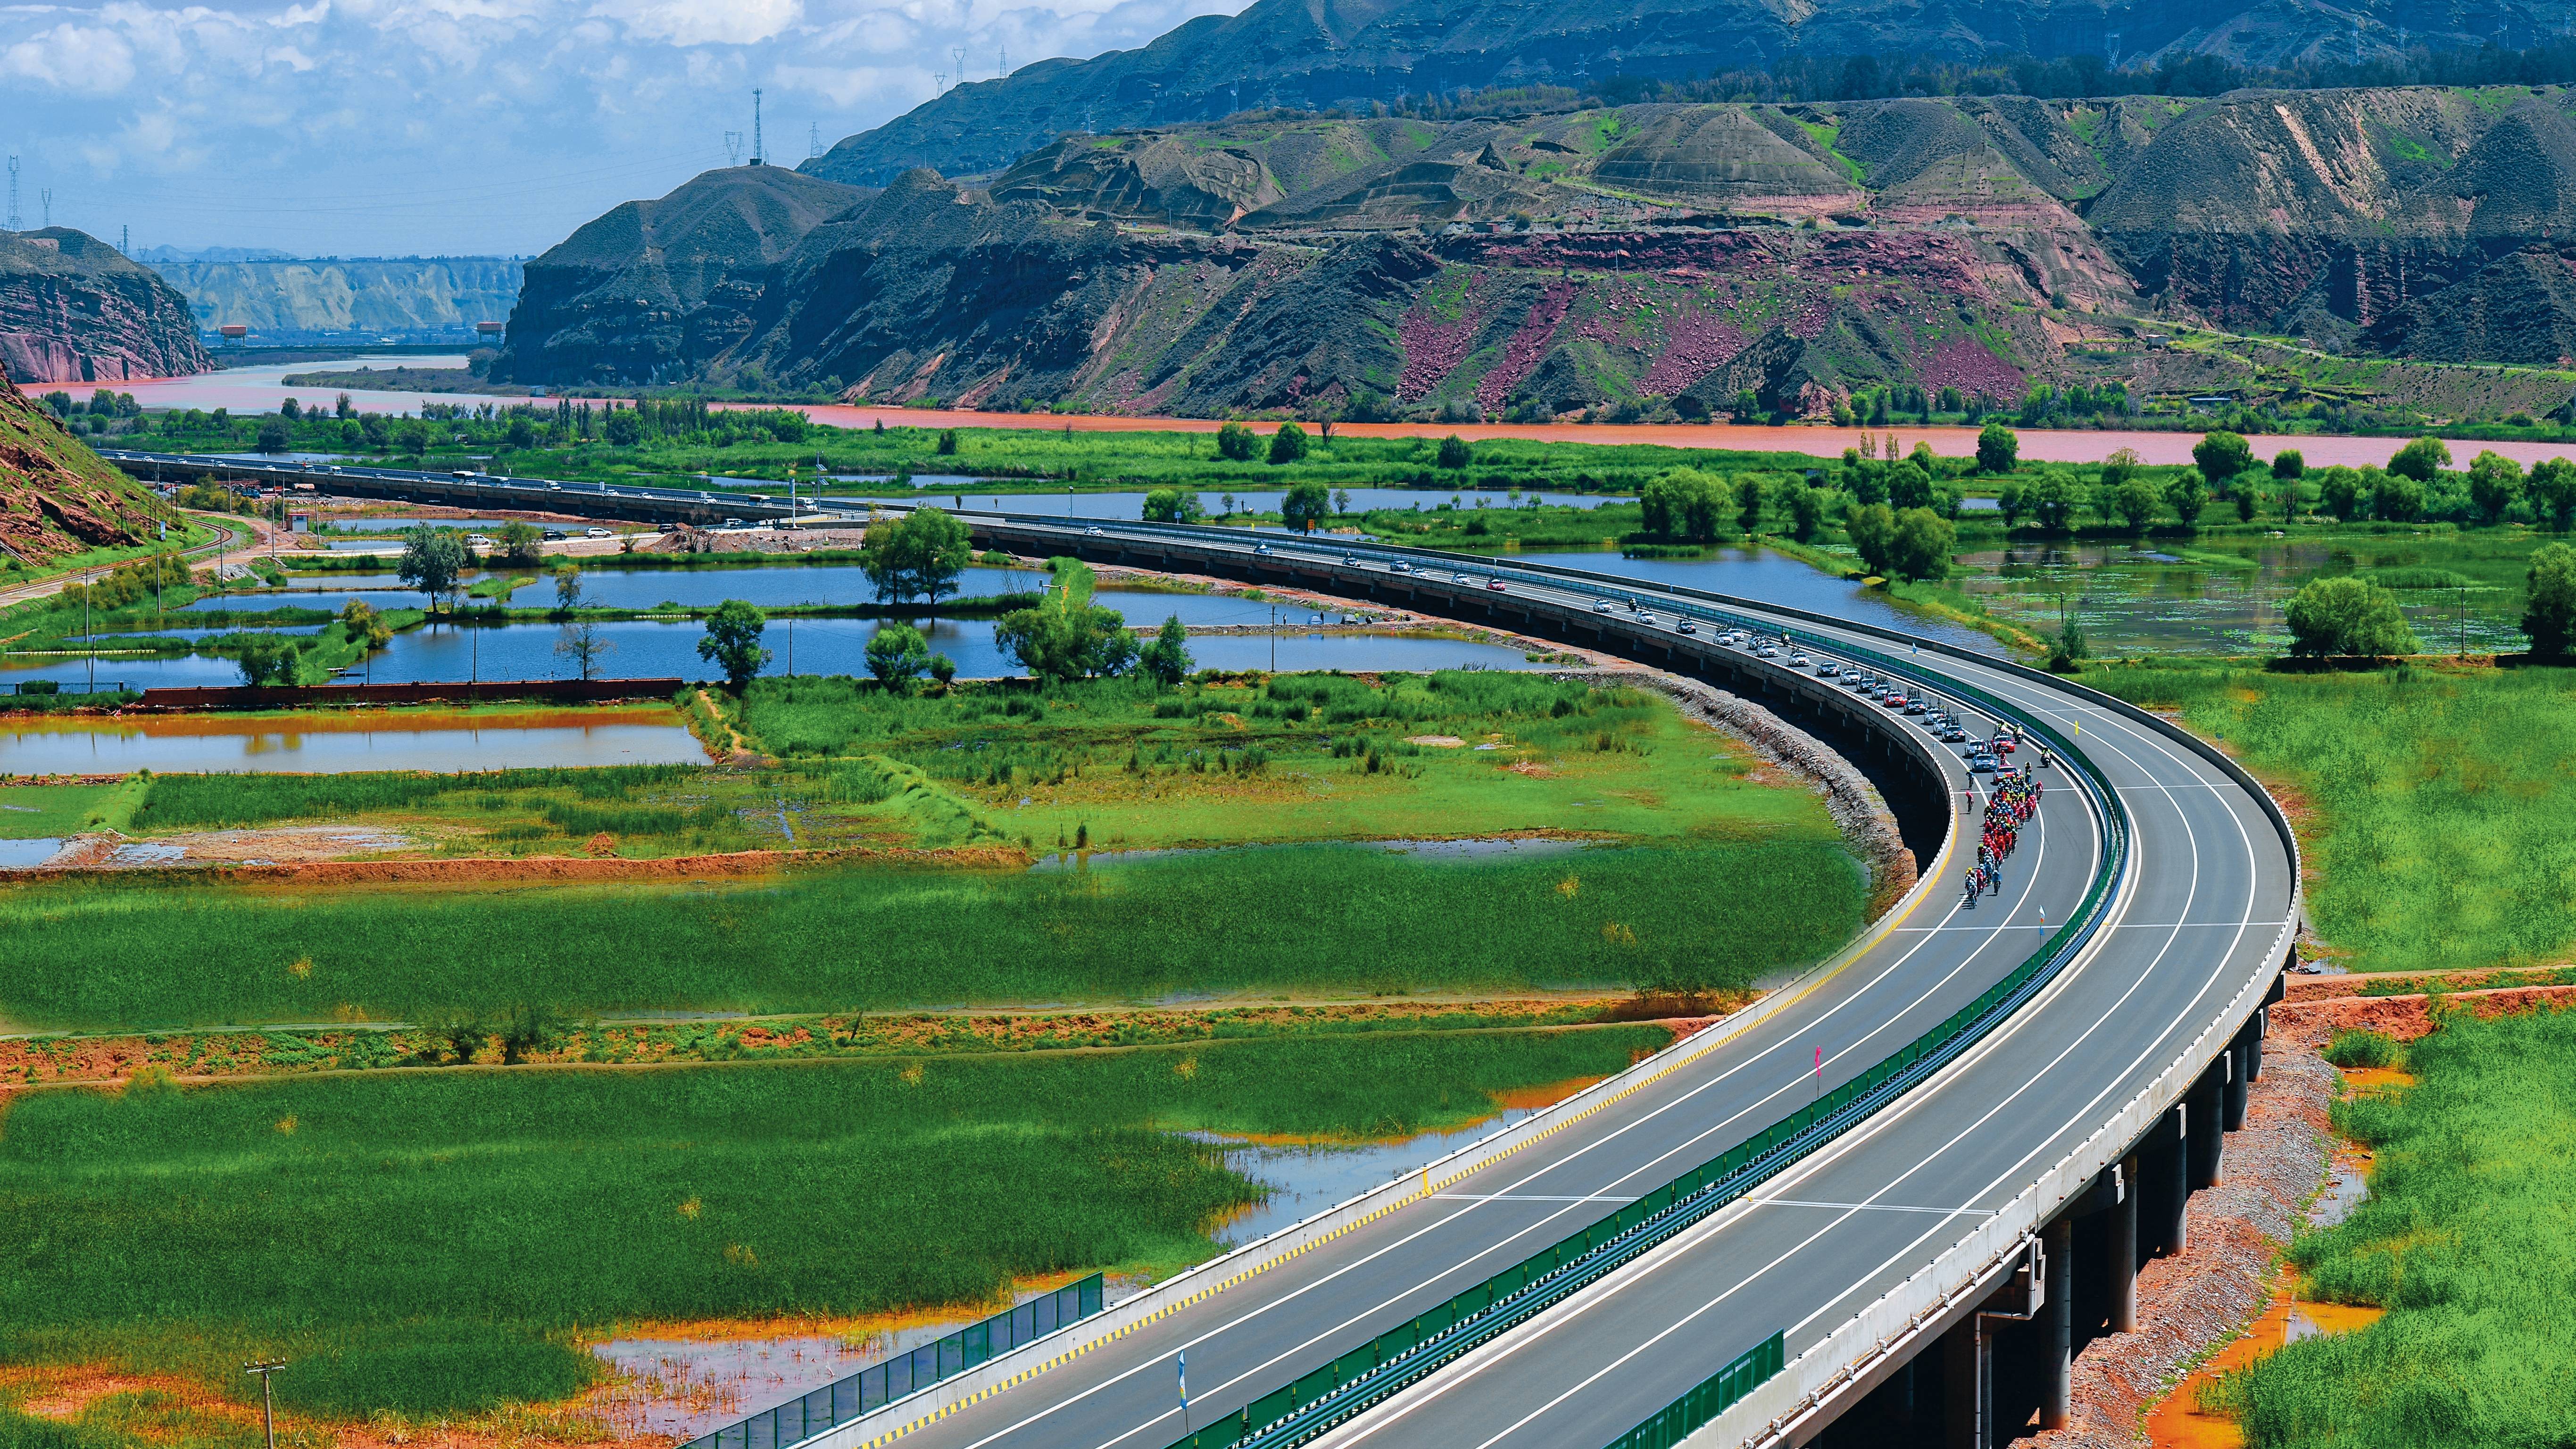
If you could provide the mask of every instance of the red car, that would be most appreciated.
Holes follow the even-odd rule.
[[[2008,735],[1997,735],[1992,742],[1992,747],[1998,754],[2007,755],[2013,753],[2016,747],[2015,741]]]
[[[1491,580],[1486,586],[1489,591],[1506,591],[1506,584],[1500,580]]]

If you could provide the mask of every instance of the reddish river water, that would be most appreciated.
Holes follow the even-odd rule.
[[[1894,434],[1904,450],[1927,440],[1938,454],[1961,456],[1973,453],[1977,430],[1963,427],[1898,427],[1871,430],[1812,426],[1389,423],[1335,425],[1336,433],[1359,437],[1443,437],[1455,433],[1471,441],[1504,438],[1611,445],[1635,443],[1686,448],[1798,453],[1830,459],[1864,440]],[[882,420],[890,426],[1070,429],[1082,432],[1174,431],[1214,432],[1220,420],[1098,415],[1063,415],[915,409],[834,404],[797,406],[812,421],[836,427],[867,428]],[[331,371],[368,365],[363,361],[248,368],[193,377],[120,383],[146,408],[230,408],[238,412],[273,411],[285,397],[327,406],[336,390],[285,386],[279,378],[290,372]],[[2126,446],[2150,463],[2188,463],[2198,433],[2127,431],[2017,429],[2023,459],[2046,462],[2093,463]],[[2257,436],[2249,439],[2257,456],[2267,460],[2281,447],[2297,448],[2311,466],[2385,464],[2404,439],[2321,435]],[[352,402],[363,411],[411,411],[428,402],[525,404],[526,398],[352,390]],[[2448,443],[2458,466],[2488,447],[2527,466],[2547,456],[2576,457],[2576,445],[2516,442],[2481,443],[2451,439]],[[376,359],[385,364],[462,367],[463,357]]]

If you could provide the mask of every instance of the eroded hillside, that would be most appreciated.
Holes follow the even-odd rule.
[[[2087,101],[1968,97],[1806,105],[1651,105],[1448,123],[1275,113],[1214,125],[1056,139],[979,186],[916,169],[874,197],[760,167],[708,174],[659,202],[619,209],[532,265],[507,364],[521,381],[565,383],[755,377],[868,398],[1192,413],[1346,407],[1370,394],[1404,410],[1472,405],[1487,415],[1669,406],[1682,417],[1757,407],[1809,412],[1886,383],[2009,402],[2033,384],[2119,379],[2152,389],[2228,387],[2223,365],[2152,354],[2156,319],[2206,322],[2405,356],[2559,364],[2576,323],[2566,255],[2576,255],[2576,103],[2565,91],[2401,89]],[[695,283],[666,283],[676,256]]]
[[[51,411],[27,399],[0,368],[0,554],[20,564],[37,564],[96,548],[138,544],[153,536],[164,514],[146,492],[70,435]]]
[[[214,364],[198,340],[196,325],[185,299],[160,276],[85,233],[68,227],[0,234],[0,368],[26,381],[92,382],[185,375],[209,370]]]

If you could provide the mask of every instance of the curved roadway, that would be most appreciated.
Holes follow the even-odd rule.
[[[2097,942],[2037,999],[1941,1076],[1655,1257],[1614,1292],[1591,1292],[1336,1430],[1327,1442],[1597,1449],[1777,1330],[1793,1359],[1881,1292],[1929,1263],[2133,1097],[2256,978],[2275,971],[2295,868],[2261,801],[2191,748],[2099,699],[1994,662],[1929,651],[1906,659],[1928,678],[1965,682],[2057,725],[2107,777],[2131,823],[2134,865]],[[1957,863],[1974,855],[1982,782],[1938,745],[1954,804],[1950,844],[1919,890],[1838,964],[1797,984],[1790,998],[1679,1070],[1439,1191],[905,1436],[926,1449],[1160,1449],[1184,1433],[1176,1358],[1186,1351],[1193,1423],[1237,1408],[1743,1140],[1913,1040],[2018,966],[2076,908],[2103,856],[2103,823],[2062,767],[2040,772],[2049,787],[1996,896],[1964,906]],[[1591,610],[1600,597],[1638,595],[1660,611],[1653,624],[1632,624],[1624,605],[1603,623],[1671,644],[1680,599],[1631,580],[1564,573],[1557,581],[1481,560],[1445,588],[1474,600],[1498,576],[1510,595]],[[1193,547],[1217,538],[1253,564],[1320,561],[1354,584],[1386,584],[1399,551],[1287,543],[1220,530],[1190,530]],[[1074,548],[1172,539],[1172,531],[1009,520],[1017,533],[1056,531]],[[1769,616],[1862,650],[1889,650],[1884,634]]]
[[[2104,856],[2103,807],[2126,813],[2131,866],[2096,940],[2035,1000],[1933,1080],[1650,1258],[1336,1429],[1326,1443],[1598,1449],[1777,1330],[1792,1362],[1887,1289],[1922,1270],[2104,1126],[2245,999],[2248,985],[2278,971],[2296,895],[2296,864],[2263,799],[2189,745],[2097,696],[1994,661],[1929,646],[1902,661],[1927,684],[1964,683],[2057,726],[2108,781],[2118,804],[2092,801],[2058,768],[1997,896],[1963,907],[1958,864],[1974,854],[1981,786],[1951,750],[1934,746],[1953,806],[1949,841],[1920,888],[1845,955],[1725,1028],[1723,1040],[1604,1109],[1573,1121],[1467,1177],[903,1435],[928,1449],[1161,1449],[1185,1432],[1177,1360],[1186,1351],[1193,1423],[1237,1409],[1747,1138],[1903,1046],[2012,971],[2076,907]],[[1363,594],[1399,587],[1417,610],[1470,613],[1503,597],[1553,610],[1609,651],[1690,655],[1718,646],[1674,631],[1681,614],[1711,603],[1635,580],[1242,532],[967,515],[984,530],[1073,552],[1182,543],[1256,571],[1296,564],[1298,584]],[[1852,650],[1891,651],[1890,635],[1729,599],[1727,614],[1796,628]],[[1595,604],[1634,596],[1656,610],[1650,622]],[[1439,582],[1397,569],[1398,559],[1437,568]]]

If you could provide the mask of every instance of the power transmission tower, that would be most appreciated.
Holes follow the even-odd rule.
[[[50,208],[51,194],[50,188],[40,189],[40,204],[44,227],[49,230],[51,226],[50,215]]]
[[[964,68],[964,57],[967,49],[962,45],[952,47],[952,56],[955,68],[953,72],[959,85],[965,84],[966,80]]]
[[[825,153],[819,138],[819,124],[809,123],[809,150],[808,159],[818,159]]]
[[[740,165],[744,133],[729,130],[723,133],[726,152],[729,166]]]
[[[12,233],[22,230],[19,196],[20,157],[13,153],[7,159],[8,191],[6,229]]]
[[[946,88],[947,74],[943,72],[934,72],[934,94],[943,93]]]
[[[762,164],[765,149],[762,137],[761,106],[762,91],[756,87],[754,92],[755,104],[755,123],[752,140],[751,165],[757,166]]]
[[[997,78],[1006,77],[1008,73],[1007,58],[1007,46],[999,48],[997,63]]]

